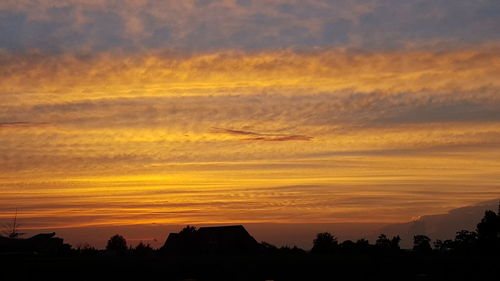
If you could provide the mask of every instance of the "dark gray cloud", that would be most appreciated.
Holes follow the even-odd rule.
[[[55,4],[43,1],[25,1],[18,3],[8,1],[0,5],[0,48],[18,51],[36,49],[52,52],[73,51],[96,51],[113,49],[136,50],[147,48],[164,48],[188,51],[201,51],[234,48],[253,50],[296,47],[330,47],[383,48],[402,47],[414,44],[433,44],[440,41],[456,44],[465,44],[500,40],[499,25],[500,6],[496,0],[475,1],[451,0],[430,1],[426,0],[408,1],[349,1],[345,0],[325,1],[318,0],[310,1],[214,1],[210,0],[190,1],[157,1],[145,0],[127,4],[120,1],[99,1],[93,4],[82,1],[71,1]]]

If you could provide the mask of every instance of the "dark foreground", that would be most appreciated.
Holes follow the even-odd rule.
[[[0,280],[262,280],[429,280],[500,280],[500,256],[450,255],[444,253],[435,253],[423,255],[403,251],[395,255],[341,254],[318,255],[312,254],[254,255],[243,256],[221,255],[172,256],[168,257],[154,256],[145,257],[87,256],[52,257],[0,255],[1,269]]]

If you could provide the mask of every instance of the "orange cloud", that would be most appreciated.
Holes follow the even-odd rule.
[[[483,88],[500,87],[497,77],[500,51],[497,47],[485,47],[477,50],[452,51],[445,53],[423,52],[404,52],[367,54],[330,51],[309,53],[281,52],[252,53],[230,52],[188,57],[164,55],[126,57],[108,54],[80,57],[71,55],[47,56],[36,54],[26,55],[2,54],[2,64],[0,68],[2,89],[6,104],[16,96],[25,96],[23,103],[61,102],[90,99],[142,96],[252,94],[269,91],[291,94],[310,94],[326,92],[369,92],[378,91],[389,94],[407,92],[448,92],[469,91]]]
[[[358,53],[339,51],[296,52],[290,51],[252,53],[236,51],[190,56],[167,54],[120,55],[107,53],[88,56],[2,53],[0,67],[0,93],[3,97],[0,112],[0,205],[5,210],[20,207],[33,224],[65,226],[141,223],[254,222],[401,221],[421,214],[422,207],[434,213],[498,195],[500,116],[498,46],[443,52],[407,51],[378,53]]]

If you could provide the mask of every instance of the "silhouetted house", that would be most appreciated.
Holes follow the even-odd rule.
[[[200,250],[207,252],[250,252],[255,251],[258,247],[258,243],[246,230],[241,224],[236,226],[208,227],[203,227],[199,229],[197,235],[200,242]]]
[[[60,254],[69,249],[71,247],[67,244],[64,244],[63,239],[55,237],[55,233],[53,232],[51,233],[46,233],[38,234],[30,238],[24,239],[16,238],[12,238],[0,236],[0,253],[13,253],[36,254]]]
[[[164,245],[161,249],[162,251],[170,253],[192,252],[196,249],[194,244],[195,242],[192,237],[186,237],[182,235],[179,233],[170,233]]]
[[[242,225],[234,225],[236,226],[202,227],[192,233],[170,233],[162,249],[163,253],[189,254],[190,253],[248,253],[257,252],[259,249],[259,244],[246,230]]]

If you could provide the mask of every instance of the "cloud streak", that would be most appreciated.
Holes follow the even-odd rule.
[[[500,51],[499,46],[485,46],[475,48],[443,52],[425,51],[411,51],[379,53],[355,53],[336,50],[313,52],[301,52],[285,51],[256,53],[226,52],[184,57],[167,55],[138,55],[130,57],[105,53],[89,56],[27,54],[21,55],[6,53],[0,56],[1,65],[0,70],[6,107],[11,104],[37,104],[123,97],[152,96],[164,96],[246,95],[260,93],[295,95],[299,94],[338,93],[380,93],[380,96],[406,93],[431,92],[437,97],[442,93],[468,92],[483,89],[495,89],[500,87],[497,77]]]
[[[51,123],[31,122],[0,122],[0,129],[3,128],[13,128],[11,129],[20,128],[29,128],[34,127],[47,126],[51,125]]]
[[[291,141],[309,141],[313,139],[313,137],[301,135],[276,134],[266,133],[259,133],[248,131],[228,129],[219,128],[215,128],[214,133],[222,133],[231,135],[242,136],[251,136],[251,137],[240,139],[246,141],[268,141],[272,142]]]

